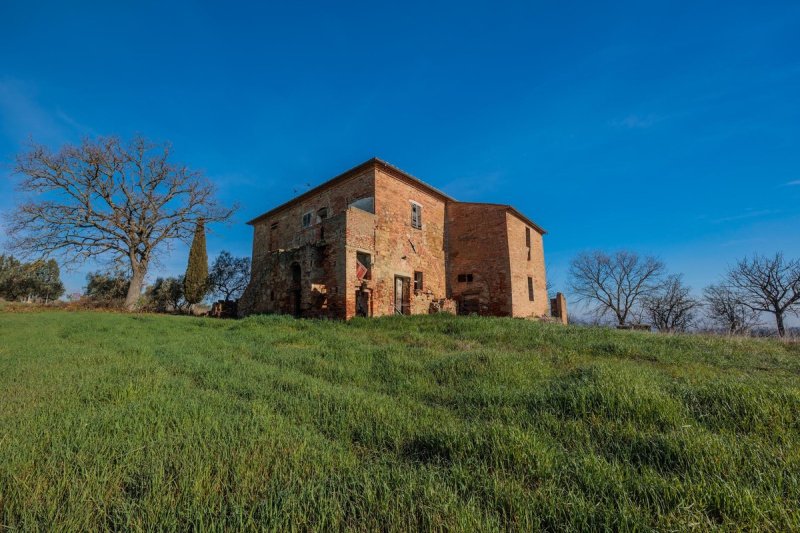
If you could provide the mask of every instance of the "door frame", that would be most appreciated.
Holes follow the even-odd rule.
[[[410,276],[396,275],[394,277],[393,300],[393,314],[398,315],[410,315],[410,286],[411,280]],[[400,284],[400,308],[397,307],[398,297],[398,281]]]

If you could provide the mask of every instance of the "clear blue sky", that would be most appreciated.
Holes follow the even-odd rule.
[[[223,200],[242,204],[234,224],[215,228],[209,239],[210,256],[225,248],[238,255],[250,255],[251,230],[243,222],[302,191],[372,156],[378,156],[463,200],[511,203],[549,230],[545,243],[551,278],[563,289],[569,259],[580,250],[628,248],[660,256],[697,289],[716,279],[733,260],[748,253],[781,251],[800,257],[800,3],[794,2],[599,2],[425,3],[280,2],[273,7],[228,3],[10,1],[0,3],[0,162],[9,163],[29,137],[55,147],[88,135],[141,133],[153,139],[172,141],[178,159],[205,171],[218,185]],[[186,250],[180,246],[164,260],[160,273],[177,273],[185,268]],[[0,170],[0,211],[14,202],[7,165]],[[65,275],[70,290],[80,289],[87,269]]]

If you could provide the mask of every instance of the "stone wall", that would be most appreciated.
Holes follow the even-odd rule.
[[[259,254],[259,260],[253,263],[251,279],[239,303],[239,316],[256,313],[270,313],[289,314],[310,317],[344,318],[346,306],[346,296],[340,289],[345,267],[344,246],[346,235],[346,212],[319,223],[317,230],[324,228],[325,238],[307,242],[293,248],[270,251]],[[295,269],[299,267],[299,280],[295,278]]]

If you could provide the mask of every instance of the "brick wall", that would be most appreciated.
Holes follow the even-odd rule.
[[[448,271],[447,275],[450,288],[450,296],[458,301],[460,312],[487,315],[511,315],[510,282],[506,215],[504,206],[450,202],[447,207]],[[472,277],[472,281],[459,281],[459,275]]]
[[[429,312],[431,300],[445,298],[446,294],[444,232],[445,203],[444,199],[413,183],[395,177],[379,169],[375,178],[376,201],[375,264],[375,286],[373,312],[375,316],[394,314],[394,288],[395,276],[407,277],[410,281],[410,310],[412,314]],[[422,228],[418,229],[412,227],[411,212],[413,201],[422,206]],[[423,294],[415,294],[413,289],[414,271],[423,272]]]
[[[329,218],[344,213],[349,203],[363,197],[374,196],[375,190],[374,169],[368,169],[333,187],[326,188],[306,199],[259,221],[254,224],[254,232],[252,262],[254,271],[258,266],[259,262],[271,251],[296,248],[308,243],[317,242],[320,238],[321,225],[317,223],[317,214],[320,209],[327,208]],[[313,213],[311,227],[303,229],[302,224],[302,216],[309,211]],[[277,224],[276,228],[272,229],[273,224]]]
[[[342,249],[343,267],[338,278],[340,287],[344,294],[345,308],[343,317],[348,319],[356,316],[356,290],[369,291],[371,303],[370,307],[374,308],[375,276],[374,267],[371,268],[370,279],[358,280],[356,269],[357,252],[368,253],[374,260],[375,254],[376,232],[376,215],[356,208],[351,208],[346,211],[346,240]]]
[[[508,250],[510,271],[512,315],[517,317],[544,316],[549,315],[549,301],[546,289],[546,278],[542,235],[511,212],[506,212],[506,219],[508,238]],[[533,301],[529,299],[528,276],[533,279]],[[526,241],[526,227],[529,231],[530,239],[530,260]]]
[[[454,202],[379,160],[371,160],[285,206],[254,220],[252,280],[239,303],[239,315],[258,313],[296,313],[310,317],[350,318],[356,315],[359,303],[369,302],[370,315],[390,315],[395,313],[395,277],[408,278],[409,290],[408,312],[415,314],[455,309],[450,297],[459,301],[459,311],[488,315],[539,316],[548,314],[542,235],[530,227],[530,259],[525,234],[526,222],[503,205]],[[356,259],[358,253],[370,254],[370,280],[357,277]],[[374,197],[374,214],[348,205],[353,201],[365,197]],[[412,225],[412,208],[414,204],[421,206],[421,228]],[[414,291],[415,272],[422,272],[422,291]],[[528,298],[528,276],[534,280],[534,301]],[[306,212],[312,212],[311,226],[303,228],[302,219]],[[317,215],[321,208],[327,208],[328,218],[320,221]],[[293,278],[294,266],[300,267],[300,282]],[[459,281],[459,275],[470,275],[470,281]]]
[[[300,290],[300,311],[303,316],[344,318],[354,304],[344,282],[349,265],[346,244],[351,241],[357,246],[358,237],[362,231],[348,225],[347,208],[352,201],[366,197],[375,197],[375,170],[369,168],[331,187],[327,187],[306,198],[254,223],[251,281],[240,302],[238,314],[265,313],[278,313],[293,314],[296,309],[294,300]],[[300,265],[302,274],[299,288],[291,279],[291,266],[296,263]],[[312,213],[311,225],[303,229],[302,218],[307,211]],[[319,220],[318,211],[327,208],[328,216],[327,220]]]

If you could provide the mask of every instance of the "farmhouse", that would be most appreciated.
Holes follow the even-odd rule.
[[[465,314],[529,317],[549,315],[543,245],[544,230],[510,205],[460,202],[403,171],[375,157],[269,211],[248,222],[254,229],[251,280],[239,304],[239,314],[279,313],[305,317],[344,318],[398,314],[425,314],[443,310]]]

